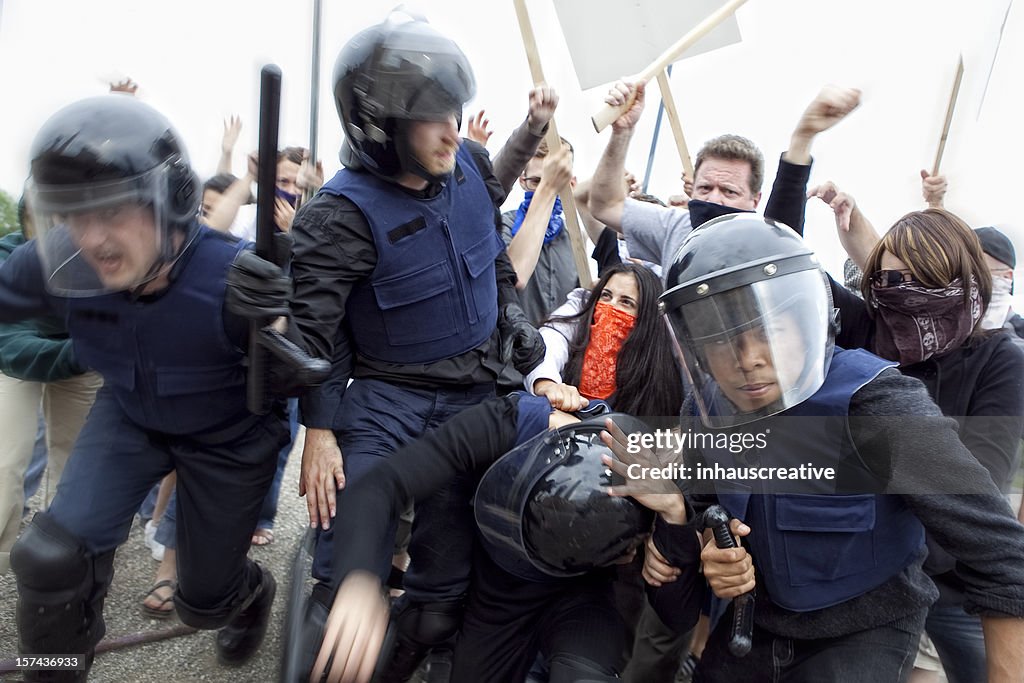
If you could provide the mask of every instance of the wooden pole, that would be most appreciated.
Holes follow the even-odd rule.
[[[657,75],[657,79],[663,102],[683,168],[692,182],[695,173],[693,165],[683,133],[671,89],[668,74],[663,71]]]
[[[589,289],[593,283],[589,260],[586,253],[576,203],[571,186],[568,182],[560,191],[559,195],[565,212],[565,217],[579,280],[581,286]],[[513,0],[533,81],[536,86],[542,85],[545,81],[535,37],[524,0]],[[558,133],[554,118],[551,119],[545,137],[549,150],[553,152],[561,147],[561,139]]]
[[[731,0],[706,18],[678,41],[661,54],[658,58],[632,79],[638,82],[646,83],[666,69],[668,65],[676,61],[689,48],[726,19],[733,15],[740,6],[748,0]],[[601,131],[629,109],[634,101],[630,99],[618,108],[605,104],[602,109],[592,116],[592,122],[597,132]]]
[[[958,64],[950,97],[935,159],[931,175],[938,175],[941,162],[957,99],[964,71],[963,60],[961,54]]]

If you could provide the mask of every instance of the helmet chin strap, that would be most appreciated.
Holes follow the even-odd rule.
[[[184,226],[187,231],[178,247],[174,245],[175,237],[181,233],[172,227],[171,239],[166,240],[161,246],[160,253],[155,261],[141,281],[128,290],[130,298],[134,301],[144,294],[144,289],[154,280],[162,275],[166,267],[168,275],[172,273],[181,256],[196,238],[199,232],[194,226],[190,227]]]
[[[407,136],[403,130],[401,134],[394,136],[395,144],[401,166],[403,171],[410,173],[427,181],[428,183],[444,185],[451,177],[454,171],[454,166],[449,170],[442,174],[433,174],[429,172],[410,150]]]

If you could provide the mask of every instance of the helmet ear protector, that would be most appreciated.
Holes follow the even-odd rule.
[[[167,216],[170,224],[177,224],[186,223],[195,217],[200,205],[201,195],[201,184],[197,175],[180,155],[176,155],[167,161]]]

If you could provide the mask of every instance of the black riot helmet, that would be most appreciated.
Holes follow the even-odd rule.
[[[497,564],[507,571],[527,580],[548,580],[552,577],[576,576],[598,567],[608,565],[636,548],[650,531],[655,514],[630,498],[609,496],[607,488],[624,482],[601,462],[601,455],[608,453],[608,447],[599,439],[607,417],[612,417],[625,433],[650,430],[642,421],[624,414],[609,414],[542,433],[505,454],[488,469],[479,483],[474,500],[475,517],[485,547]]]
[[[84,296],[135,288],[154,278],[165,265],[174,259],[196,227],[195,219],[200,201],[200,185],[176,132],[162,114],[132,96],[108,95],[80,100],[59,110],[44,123],[31,146],[31,174],[25,190],[38,238],[38,247],[50,291],[64,295]]]
[[[343,47],[336,61],[333,74],[335,102],[346,136],[341,155],[343,164],[350,167],[362,167],[382,179],[392,181],[404,172],[414,173],[432,182],[445,180],[429,174],[410,152],[404,129],[410,121],[444,121],[454,113],[461,126],[462,108],[475,94],[475,79],[467,58],[453,41],[438,32],[422,18],[395,11],[383,22],[360,32]]]
[[[778,413],[807,399],[822,386],[831,361],[837,324],[828,283],[815,254],[793,230],[782,224],[750,214],[737,214],[713,219],[693,231],[682,244],[668,271],[666,292],[659,298],[677,355],[693,387],[695,401],[708,427],[724,427],[742,424]]]

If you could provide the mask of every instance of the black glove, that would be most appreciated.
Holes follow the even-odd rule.
[[[236,257],[227,274],[225,301],[227,309],[238,316],[252,320],[261,321],[289,314],[289,304],[293,292],[291,279],[276,265],[261,258],[251,251],[245,250]]]
[[[524,312],[518,304],[510,303],[502,306],[498,315],[497,325],[501,347],[501,360],[506,363],[510,361],[519,373],[526,375],[540,364],[545,356],[546,346],[539,332],[528,320]]]
[[[289,232],[283,232],[275,228],[273,235],[273,247],[274,257],[273,262],[283,269],[287,269],[290,265],[292,254],[292,250],[294,241]]]

